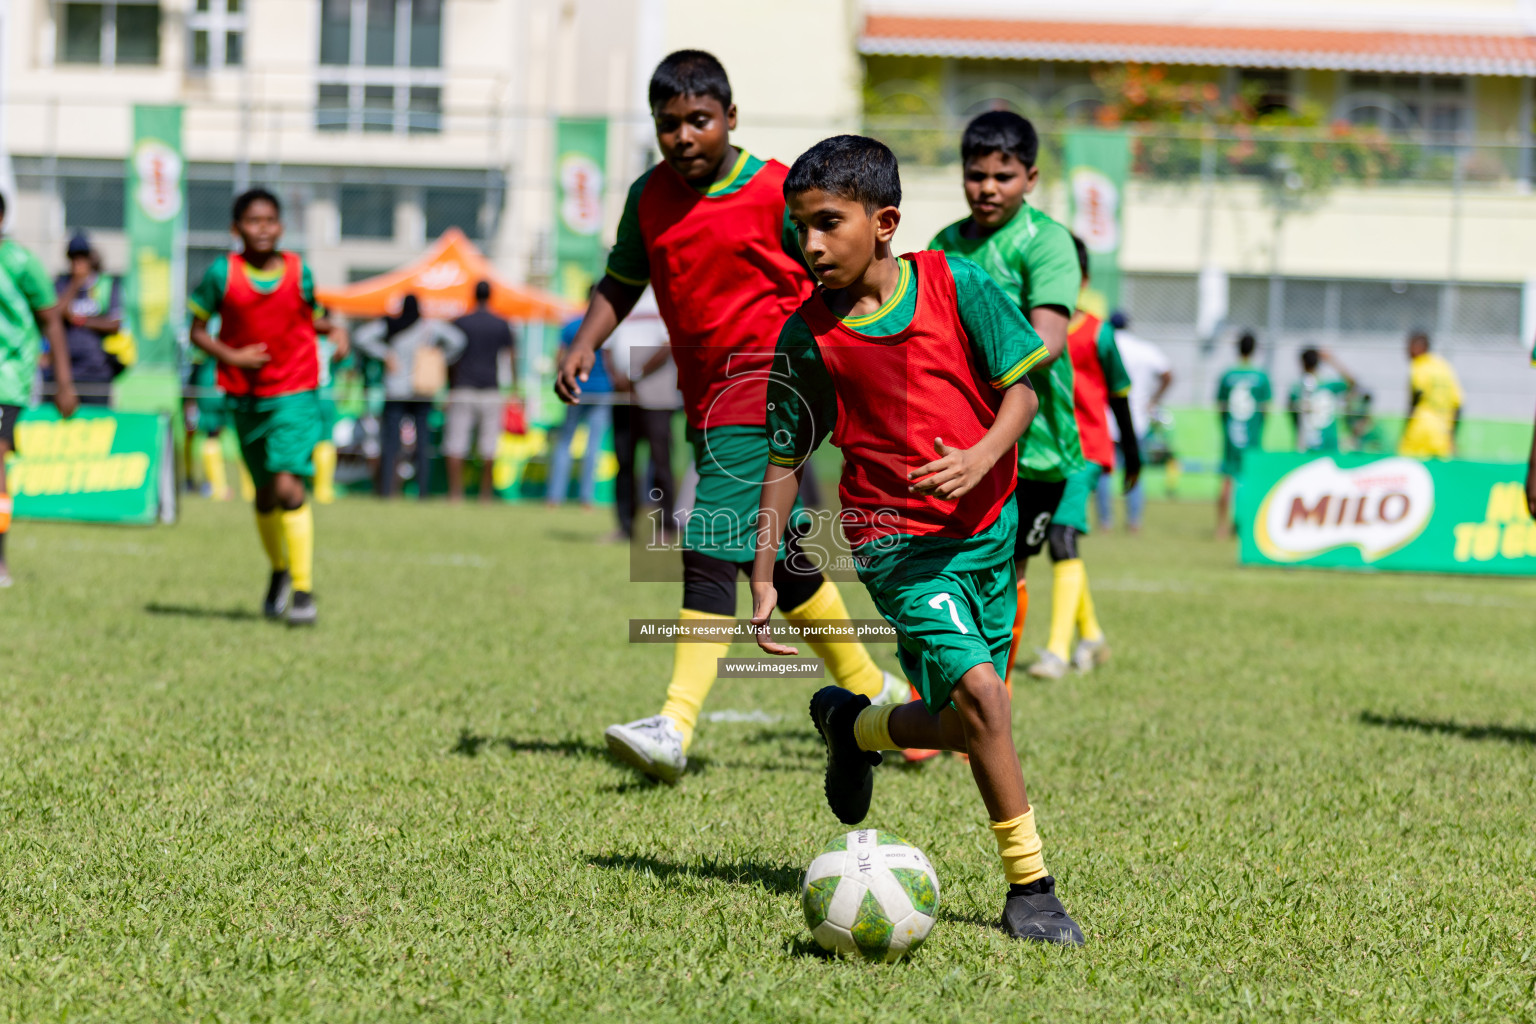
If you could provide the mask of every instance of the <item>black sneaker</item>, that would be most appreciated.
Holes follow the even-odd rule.
[[[280,619],[288,608],[291,592],[291,581],[289,572],[285,570],[272,571],[267,593],[264,600],[263,613],[269,619]]]
[[[287,622],[289,626],[311,626],[317,623],[317,609],[312,592],[294,591],[292,595],[292,601],[287,613]]]
[[[1010,885],[1000,925],[1011,937],[1057,944],[1079,946],[1086,942],[1080,927],[1070,918],[1054,892],[1054,878],[1048,875],[1026,885]]]
[[[810,715],[827,748],[827,763],[824,786],[827,802],[840,821],[848,825],[856,825],[866,817],[871,802],[873,781],[872,767],[881,763],[880,753],[860,750],[855,739],[854,723],[859,713],[871,703],[869,698],[835,686],[828,686],[817,692],[810,701]]]

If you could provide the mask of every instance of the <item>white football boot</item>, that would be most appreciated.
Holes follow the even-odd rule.
[[[1064,678],[1068,670],[1068,665],[1063,659],[1049,650],[1039,650],[1036,661],[1028,667],[1028,674],[1035,678],[1050,680],[1058,680]]]
[[[674,722],[666,716],[656,715],[629,723],[612,725],[605,732],[608,749],[614,757],[649,777],[657,779],[669,785],[674,785],[683,773],[687,762],[683,749],[683,735]]]
[[[904,679],[888,671],[883,671],[883,687],[881,693],[870,702],[874,705],[904,704],[913,699],[913,691],[909,683]]]
[[[1105,639],[1101,637],[1097,640],[1080,640],[1074,650],[1072,658],[1072,666],[1080,672],[1087,673],[1109,661],[1110,652]]]

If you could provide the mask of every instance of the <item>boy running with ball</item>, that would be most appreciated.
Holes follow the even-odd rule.
[[[642,175],[630,189],[609,264],[559,370],[555,391],[566,403],[578,402],[599,348],[651,284],[669,335],[699,477],[694,507],[683,530],[683,599],[679,620],[694,627],[730,626],[735,617],[737,577],[752,564],[759,485],[769,456],[763,397],[779,329],[813,287],[794,241],[786,236],[783,185],[786,167],[760,159],[730,143],[737,115],[726,73],[716,58],[702,51],[682,50],[665,57],[652,76],[648,92],[662,161]],[[730,641],[676,643],[672,676],[660,714],[606,729],[609,752],[646,775],[673,785],[683,773],[697,721]],[[772,565],[791,624],[849,618],[836,586],[814,568],[791,571],[797,547],[793,537]],[[876,666],[861,643],[810,643],[840,685],[870,698],[905,700],[909,686]]]
[[[278,198],[263,189],[251,189],[234,200],[232,230],[243,242],[242,252],[215,260],[190,298],[192,343],[218,361],[217,383],[225,395],[242,454],[256,487],[255,504],[258,533],[272,567],[263,612],[274,619],[286,616],[290,625],[313,625],[318,617],[313,592],[313,519],[304,481],[315,473],[311,455],[321,438],[320,363],[316,336],[332,332],[331,322],[319,315],[310,272],[298,255],[277,249],[283,230]],[[222,318],[218,337],[209,333],[208,322],[215,316]]]
[[[931,250],[896,258],[890,244],[899,223],[900,182],[896,158],[875,139],[844,135],[822,141],[797,160],[783,186],[800,245],[820,284],[780,332],[775,371],[767,390],[770,462],[764,477],[752,585],[754,626],[764,628],[778,600],[773,564],[808,457],[828,435],[843,453],[842,519],[859,573],[881,615],[896,628],[899,659],[923,700],[875,708],[867,698],[835,687],[823,688],[811,700],[811,716],[827,747],[825,794],[839,821],[856,825],[868,812],[879,751],[916,747],[965,752],[991,822],[1009,888],[1001,924],[1015,938],[1079,945],[1084,936],[1053,893],[1011,732],[1011,701],[1003,681],[1014,609],[1015,447],[1039,407],[1027,373],[1047,359],[1048,349],[1018,307],[972,262]],[[759,645],[772,654],[796,653],[759,632]]]

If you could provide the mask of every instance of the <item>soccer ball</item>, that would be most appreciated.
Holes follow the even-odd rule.
[[[862,829],[837,837],[820,852],[807,870],[802,883],[802,906],[813,937],[823,949],[892,963],[918,948],[933,927],[939,902],[939,882],[933,868],[924,853],[890,832]]]

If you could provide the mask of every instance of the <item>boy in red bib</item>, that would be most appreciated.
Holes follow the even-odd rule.
[[[233,204],[233,231],[243,242],[242,252],[214,261],[188,302],[192,311],[191,342],[218,361],[218,386],[225,394],[245,462],[256,486],[255,506],[258,531],[272,567],[263,612],[270,618],[286,617],[290,625],[314,625],[317,615],[313,594],[313,519],[304,481],[314,475],[312,453],[321,436],[318,334],[332,332],[331,322],[319,315],[309,270],[296,254],[276,249],[282,234],[280,203],[266,190],[254,189],[240,195]],[[207,322],[216,315],[222,320],[218,338],[209,334]]]
[[[1083,935],[1054,894],[1054,880],[1046,871],[1011,732],[1011,705],[1004,682],[1015,602],[1016,446],[1039,406],[1026,374],[1047,359],[1047,348],[1018,307],[973,262],[932,250],[896,259],[890,245],[899,221],[900,183],[895,156],[878,140],[840,135],[819,143],[796,161],[783,186],[800,244],[821,286],[784,326],[767,392],[770,457],[763,484],[753,579],[753,625],[763,628],[778,600],[772,565],[808,456],[828,436],[843,452],[842,519],[860,576],[881,614],[897,630],[899,659],[923,700],[881,707],[843,689],[824,687],[811,700],[811,716],[827,747],[825,791],[831,809],[846,825],[859,823],[868,811],[879,752],[910,746],[965,752],[991,821],[1009,888],[1001,924],[1015,938],[1080,945]],[[759,645],[774,655],[796,653],[759,632]]]
[[[792,237],[786,239],[782,163],[758,158],[730,143],[737,116],[725,70],[712,55],[684,49],[666,57],[651,77],[649,98],[663,160],[632,185],[606,272],[561,366],[555,390],[565,402],[577,403],[598,349],[650,285],[666,324],[699,475],[694,506],[683,528],[683,597],[680,620],[698,629],[735,621],[737,578],[751,566],[759,484],[768,458],[764,399],[775,341],[784,322],[813,287]],[[672,785],[682,774],[700,712],[729,642],[684,642],[676,644],[672,677],[659,714],[609,727],[604,735],[612,755],[645,774]],[[795,624],[849,618],[837,587],[814,568],[803,569],[792,537],[775,563],[788,619]],[[905,700],[908,684],[877,667],[862,644],[814,641],[812,645],[840,686],[881,700]]]

